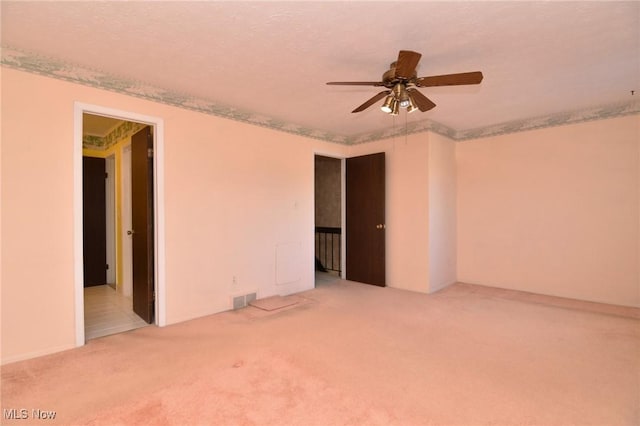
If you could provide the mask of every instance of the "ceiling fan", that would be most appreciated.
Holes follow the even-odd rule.
[[[386,88],[352,111],[352,113],[363,111],[381,99],[386,98],[381,107],[382,111],[395,115],[399,114],[399,108],[406,108],[409,113],[419,109],[423,112],[430,110],[437,105],[421,93],[417,88],[424,87],[479,84],[483,78],[483,74],[479,71],[417,78],[416,67],[422,55],[414,51],[400,50],[397,61],[390,64],[390,69],[384,73],[380,82],[327,82],[328,85],[382,86]]]

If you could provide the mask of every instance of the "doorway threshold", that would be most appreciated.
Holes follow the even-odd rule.
[[[150,325],[132,311],[132,299],[119,293],[109,285],[100,285],[84,288],[85,332],[86,341],[87,340],[128,331]]]

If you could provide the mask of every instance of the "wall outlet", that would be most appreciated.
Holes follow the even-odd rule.
[[[236,287],[238,283],[237,276],[234,275],[232,278],[232,286]]]

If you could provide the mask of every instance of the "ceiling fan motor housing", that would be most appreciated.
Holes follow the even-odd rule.
[[[385,87],[389,88],[393,88],[396,84],[401,82],[406,85],[411,84],[412,80],[418,77],[415,71],[410,79],[400,78],[396,77],[396,62],[393,62],[391,65],[389,70],[384,73],[382,77],[382,81]]]

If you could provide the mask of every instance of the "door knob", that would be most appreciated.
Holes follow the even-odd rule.
[[[132,235],[136,232],[132,230],[128,230],[127,233],[127,235]]]

